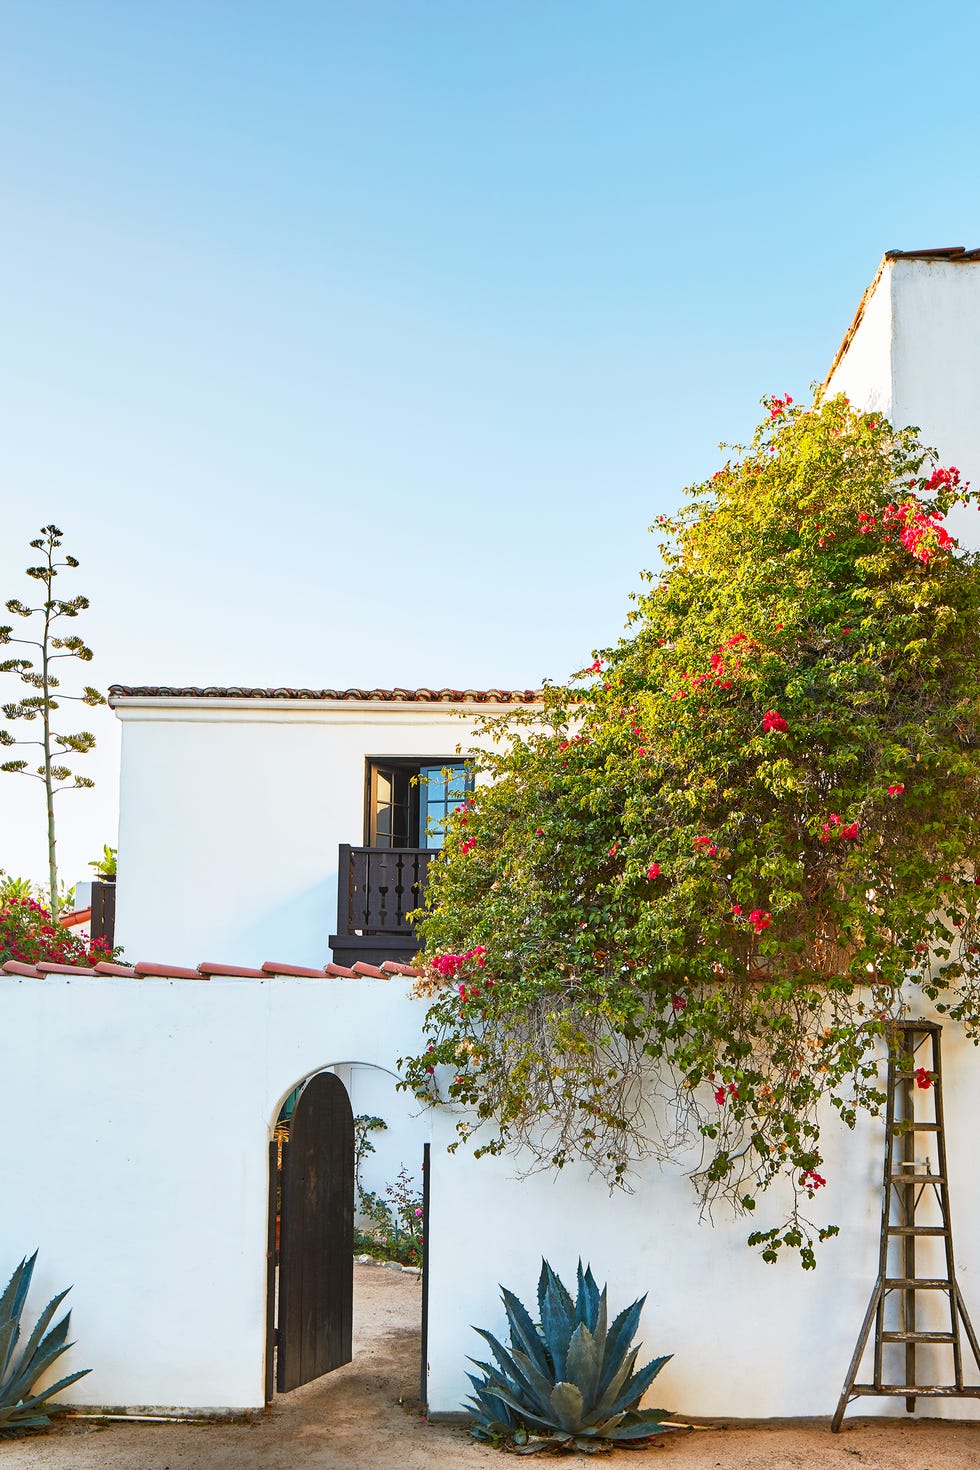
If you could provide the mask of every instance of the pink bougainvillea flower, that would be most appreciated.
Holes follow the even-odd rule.
[[[742,915],[743,910],[741,904],[734,904],[731,911],[734,916],[739,917]]]
[[[662,871],[658,862],[653,862],[648,869],[647,876],[648,880],[654,880],[660,876]]]
[[[619,846],[618,842],[614,842],[609,851],[609,856],[611,857],[615,856],[618,852]]]
[[[757,935],[770,926],[772,917],[771,912],[758,909],[754,909],[748,916],[749,921],[754,928]]]
[[[899,783],[888,786],[888,795],[900,795],[904,793],[904,785]]]
[[[929,1089],[932,1085],[935,1079],[934,1074],[921,1066],[915,1070],[915,1079],[917,1087],[921,1089]]]
[[[727,1096],[726,1088],[723,1086],[719,1086],[714,1091],[714,1097],[715,1101],[718,1106],[724,1106]]]
[[[770,710],[765,712],[763,719],[763,732],[767,733],[774,730],[778,732],[786,731],[788,727],[786,720],[778,711]]]
[[[812,1191],[826,1186],[826,1179],[814,1170],[808,1170],[801,1176],[800,1185]]]
[[[595,673],[601,672],[602,666],[601,660],[597,658],[589,667],[588,672]]]
[[[712,857],[716,855],[717,849],[715,844],[709,836],[700,836],[694,839],[693,845],[695,849],[707,856]]]
[[[675,994],[672,998],[671,1004],[674,1011],[679,1012],[686,1008],[687,1000],[683,995]]]

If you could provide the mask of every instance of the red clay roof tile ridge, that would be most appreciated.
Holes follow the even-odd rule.
[[[392,688],[305,689],[301,688],[257,688],[242,686],[130,686],[114,684],[109,687],[109,700],[125,700],[131,698],[206,699],[247,699],[414,703],[487,703],[524,704],[541,702],[543,690],[538,689],[516,689]]]

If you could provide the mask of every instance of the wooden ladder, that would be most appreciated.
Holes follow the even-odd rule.
[[[861,1396],[904,1396],[907,1411],[913,1413],[917,1397],[980,1397],[980,1385],[964,1384],[960,1324],[965,1332],[976,1364],[980,1370],[980,1349],[955,1277],[943,1112],[940,1038],[942,1026],[922,1019],[895,1023],[888,1064],[883,1195],[878,1275],[830,1429],[837,1433],[849,1400]],[[952,1351],[952,1383],[921,1383],[919,1377],[918,1345],[943,1345]],[[945,1269],[921,1274],[916,1250],[919,1241],[929,1237],[943,1241]],[[884,1381],[883,1354],[888,1344],[904,1345],[904,1372],[900,1384]],[[934,1331],[936,1316],[929,1310],[919,1311],[918,1294],[944,1294],[943,1319],[948,1308],[949,1326]],[[873,1322],[875,1327],[872,1381],[856,1382]],[[886,1327],[886,1307],[897,1297],[898,1328]],[[929,1216],[928,1223],[917,1223],[917,1214]]]

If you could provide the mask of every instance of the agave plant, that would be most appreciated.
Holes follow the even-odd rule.
[[[87,1369],[77,1371],[57,1381],[39,1393],[32,1394],[33,1385],[58,1357],[74,1344],[67,1342],[70,1311],[49,1331],[50,1321],[70,1288],[56,1296],[44,1309],[18,1359],[14,1362],[14,1352],[20,1337],[20,1321],[29,1290],[37,1255],[37,1251],[28,1259],[22,1260],[0,1298],[0,1433],[49,1426],[52,1406],[47,1403],[51,1396],[91,1371]]]
[[[475,1394],[465,1405],[475,1413],[474,1437],[488,1442],[512,1441],[525,1453],[551,1447],[576,1448],[588,1453],[634,1444],[664,1430],[663,1410],[639,1411],[639,1401],[671,1355],[657,1358],[637,1373],[632,1372],[640,1349],[631,1345],[646,1297],[632,1303],[608,1326],[606,1287],[600,1293],[590,1268],[578,1263],[575,1301],[547,1261],[543,1261],[538,1287],[539,1324],[535,1324],[519,1298],[501,1286],[501,1293],[510,1329],[510,1349],[504,1347],[488,1330],[476,1329],[490,1347],[495,1364],[469,1359],[485,1376],[468,1375]]]

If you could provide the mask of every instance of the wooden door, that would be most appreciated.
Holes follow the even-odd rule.
[[[281,1179],[280,1260],[277,1326],[277,1391],[287,1392],[352,1360],[352,1333],[354,1182],[354,1143],[352,1111],[347,1091],[335,1074],[319,1072],[302,1087],[292,1115],[288,1140],[284,1145]]]

